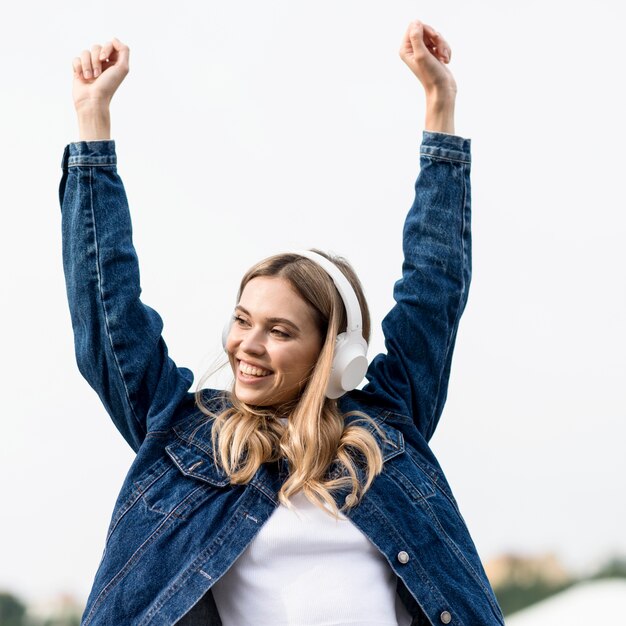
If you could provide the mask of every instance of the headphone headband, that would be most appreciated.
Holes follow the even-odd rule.
[[[318,253],[308,250],[299,250],[292,253],[308,258],[323,268],[333,281],[344,303],[347,319],[347,328],[346,332],[350,333],[356,331],[362,332],[362,317],[359,303],[355,292],[349,281],[337,265],[322,255]]]

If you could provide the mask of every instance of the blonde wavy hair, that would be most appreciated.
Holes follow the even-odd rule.
[[[347,426],[335,400],[326,398],[325,391],[331,370],[337,334],[346,330],[347,318],[344,303],[329,275],[315,262],[293,253],[272,256],[256,264],[244,276],[239,287],[238,300],[248,282],[257,277],[279,277],[286,280],[311,308],[324,341],[318,359],[307,380],[302,381],[303,389],[299,397],[289,403],[274,407],[255,407],[242,402],[231,389],[228,393],[229,407],[216,415],[204,404],[201,387],[212,372],[203,377],[195,394],[196,404],[203,413],[213,420],[212,442],[215,461],[230,478],[231,484],[245,484],[250,481],[261,464],[285,458],[288,464],[289,474],[278,494],[279,502],[292,509],[289,498],[300,491],[312,502],[333,516],[356,505],[383,467],[382,453],[373,435],[363,424],[370,424],[384,439],[384,434],[372,418],[362,413],[348,413],[359,417]],[[349,280],[358,298],[363,322],[363,336],[368,342],[370,331],[370,315],[361,284],[351,266],[343,259],[315,250],[333,262]],[[341,509],[337,508],[331,493],[346,488],[351,489]],[[327,472],[333,463],[335,470],[330,477]],[[360,469],[364,478],[359,480]]]

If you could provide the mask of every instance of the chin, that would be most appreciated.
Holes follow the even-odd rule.
[[[251,406],[258,406],[263,407],[272,405],[269,401],[266,393],[261,393],[239,388],[236,384],[233,389],[233,393],[237,398],[240,401]]]
[[[297,394],[287,396],[283,394],[279,396],[277,394],[256,392],[246,389],[242,389],[235,385],[233,389],[233,393],[237,398],[240,401],[250,406],[266,408],[283,405],[294,400],[297,396]]]

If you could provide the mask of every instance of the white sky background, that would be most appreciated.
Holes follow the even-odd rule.
[[[318,0],[211,2],[37,2],[13,3],[10,18],[0,22],[2,185],[4,225],[0,232],[2,382],[0,586],[31,598],[67,589],[85,600],[99,562],[113,505],[133,455],[76,367],[61,264],[60,213],[57,196],[63,146],[78,137],[71,97],[71,59],[92,44],[116,36],[131,46],[131,72],[114,100],[112,115],[121,173],[129,196],[142,272],[143,300],[162,314],[171,355],[199,377],[220,351],[220,334],[242,272],[260,258],[286,248],[318,246],[350,258],[365,284],[376,327],[392,303],[392,287],[400,272],[402,221],[412,202],[424,112],[421,85],[397,55],[408,21],[419,17],[445,34],[453,49],[452,69],[458,81],[457,132],[473,141],[474,278],[468,306],[460,327],[446,409],[432,445],[447,474],[484,561],[504,551],[531,553],[554,549],[573,568],[591,567],[613,553],[626,553],[625,440],[626,313],[623,120],[624,8],[617,2],[517,2]],[[371,347],[371,357],[383,348],[378,328]]]

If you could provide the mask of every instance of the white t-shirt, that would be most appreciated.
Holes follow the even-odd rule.
[[[300,492],[291,499],[295,512],[282,505],[277,508],[250,545],[212,589],[223,626],[240,626],[250,624],[257,626],[408,626],[412,620],[396,595],[396,576],[383,555],[348,518],[341,514],[338,521],[312,503]]]

